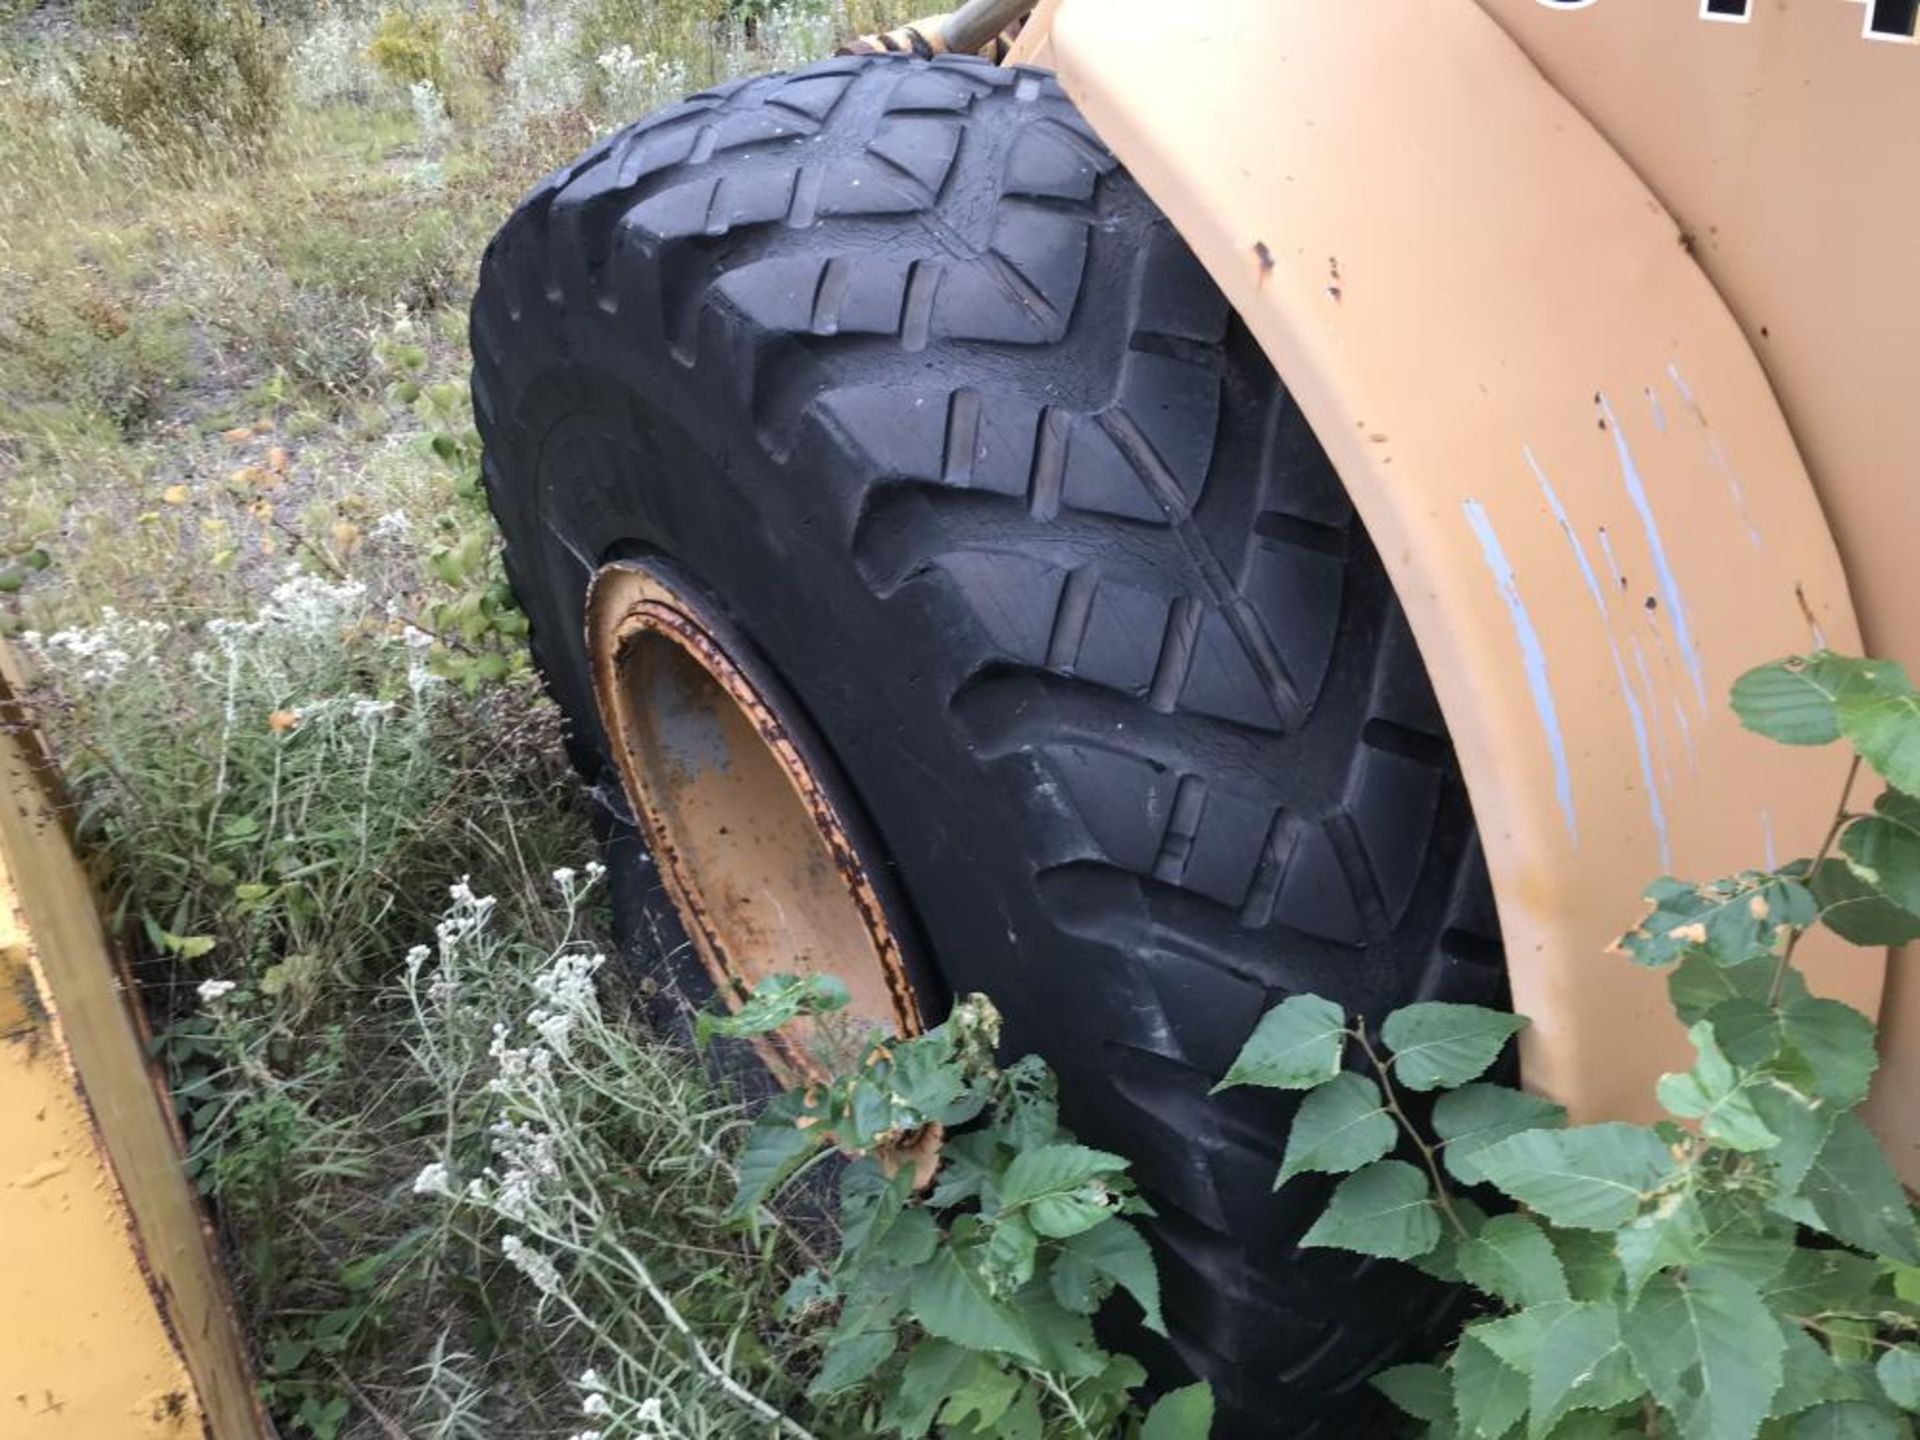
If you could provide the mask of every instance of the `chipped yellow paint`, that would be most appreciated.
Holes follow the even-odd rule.
[[[46,754],[12,698],[17,682],[10,657],[0,644],[0,1440],[253,1440],[264,1432],[224,1286],[179,1160],[178,1143],[154,1080],[87,882],[64,829]]]

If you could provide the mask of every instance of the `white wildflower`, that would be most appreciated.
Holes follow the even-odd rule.
[[[517,1236],[509,1235],[502,1240],[502,1250],[504,1257],[544,1294],[553,1295],[560,1293],[562,1283],[557,1268],[549,1257],[525,1244]]]
[[[609,1417],[613,1413],[611,1404],[603,1394],[595,1393],[588,1395],[582,1403],[582,1413],[589,1418]]]
[[[591,1392],[604,1390],[607,1386],[595,1367],[589,1367],[580,1374],[577,1383],[580,1387]]]
[[[568,1042],[573,1024],[573,1017],[569,1014],[535,1010],[529,1014],[528,1021],[540,1038],[553,1052],[563,1055],[568,1053]]]
[[[216,1005],[237,988],[237,982],[219,979],[209,979],[201,982],[197,988],[198,997],[202,1004],[208,1006]]]
[[[564,954],[557,956],[548,968],[532,978],[535,989],[550,1006],[562,1012],[597,1012],[597,996],[594,984],[594,976],[606,963],[605,954],[595,953],[590,955]],[[529,1015],[529,1023],[538,1026],[534,1016]]]
[[[452,1198],[453,1194],[448,1168],[443,1162],[432,1162],[422,1168],[412,1182],[412,1192],[417,1195],[438,1195]]]
[[[316,639],[330,638],[351,621],[361,617],[365,612],[366,588],[361,582],[350,580],[333,583],[292,566],[283,581],[272,589],[267,602],[260,610],[257,624],[297,638]]]

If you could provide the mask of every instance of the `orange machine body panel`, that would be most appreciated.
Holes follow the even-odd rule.
[[[1703,21],[1693,0],[1594,0],[1573,9],[1526,0],[1429,0],[1406,9],[1315,0],[1048,0],[1013,57],[1053,66],[1096,127],[1183,232],[1266,349],[1337,465],[1406,605],[1459,751],[1488,853],[1519,1008],[1535,1020],[1524,1042],[1529,1081],[1586,1117],[1648,1114],[1655,1076],[1689,1059],[1658,980],[1605,949],[1639,915],[1638,890],[1661,871],[1702,878],[1815,849],[1846,771],[1838,750],[1788,751],[1744,733],[1726,706],[1728,686],[1748,666],[1823,644],[1920,661],[1920,566],[1899,562],[1920,526],[1920,407],[1899,403],[1920,352],[1920,294],[1898,164],[1920,135],[1920,49],[1865,40],[1855,0],[1770,0],[1746,27]],[[1920,1005],[1891,1000],[1877,1118],[1911,1179],[1918,1178],[1911,1051]],[[1879,1013],[1885,960],[1820,938],[1801,949],[1817,987]]]

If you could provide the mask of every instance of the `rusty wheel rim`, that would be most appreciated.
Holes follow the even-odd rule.
[[[898,941],[887,919],[873,873],[852,837],[853,826],[833,801],[826,761],[780,689],[736,634],[661,568],[625,561],[599,570],[589,593],[587,628],[596,697],[625,791],[697,953],[726,1004],[737,1009],[757,982],[773,974],[832,973],[847,984],[851,1004],[833,1016],[796,1021],[755,1043],[772,1072],[786,1085],[808,1084],[850,1064],[872,1033],[917,1034],[922,1025]]]

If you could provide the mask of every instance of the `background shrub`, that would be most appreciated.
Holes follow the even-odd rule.
[[[78,73],[77,93],[82,104],[104,122],[150,149],[187,153],[204,160],[257,159],[282,114],[286,88],[286,44],[249,0],[153,0],[136,14],[132,35],[88,58]]]

